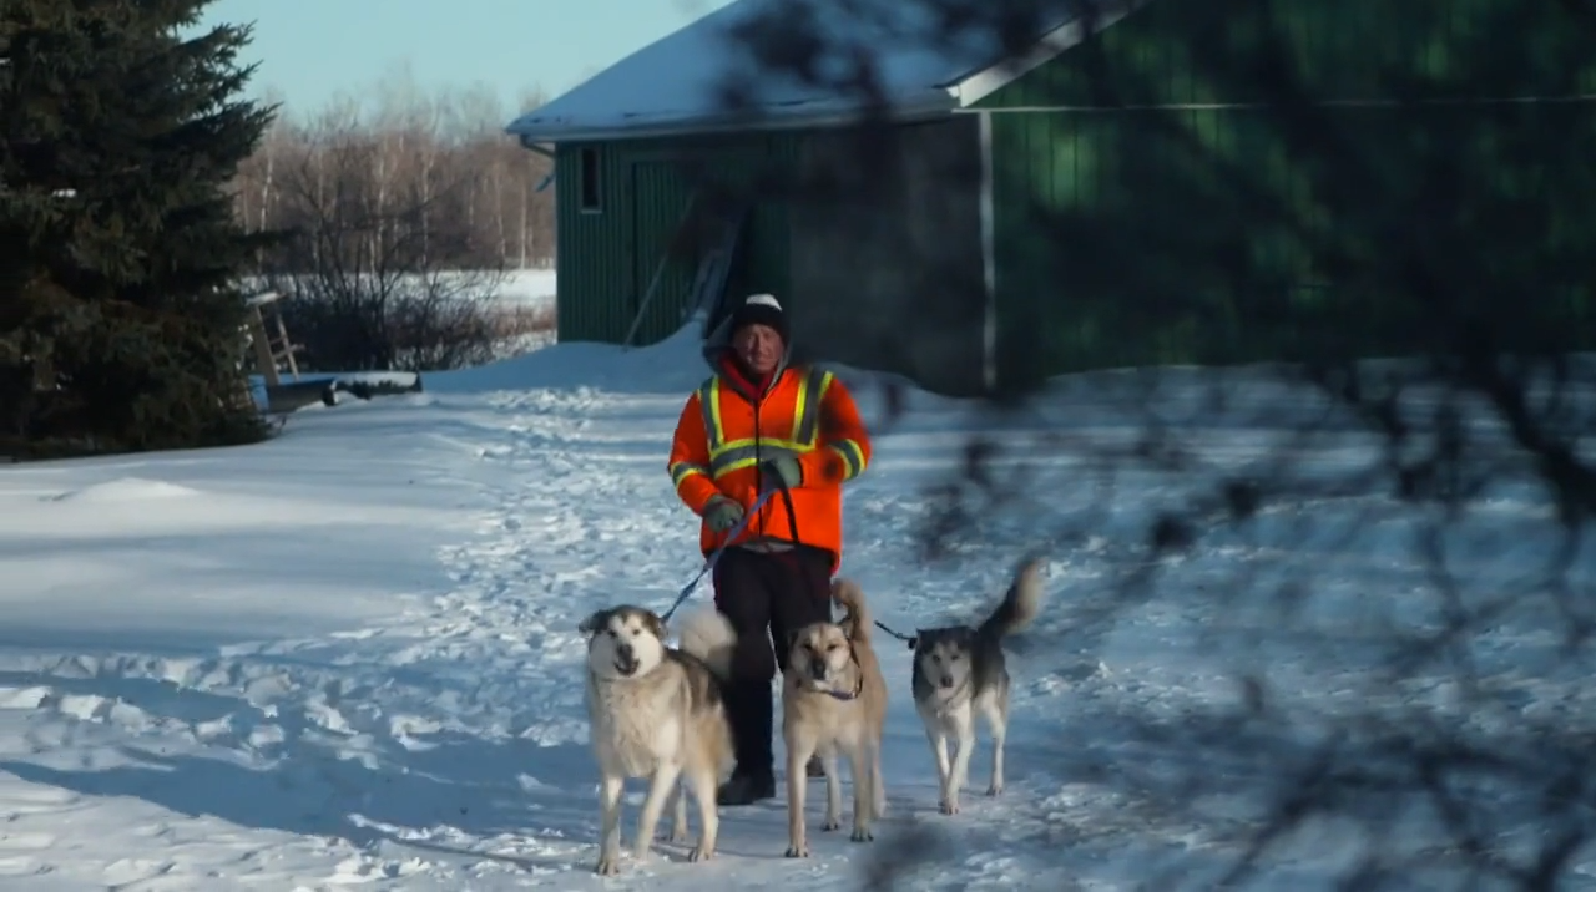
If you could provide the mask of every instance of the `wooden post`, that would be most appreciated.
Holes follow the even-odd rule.
[[[297,379],[299,375],[296,359],[294,353],[295,348],[289,339],[288,333],[283,319],[280,305],[273,303],[274,317],[288,367],[293,376]]]
[[[271,349],[271,342],[265,326],[260,304],[252,304],[248,324],[251,336],[251,343],[255,352],[257,368],[268,386],[276,386],[281,383]]]

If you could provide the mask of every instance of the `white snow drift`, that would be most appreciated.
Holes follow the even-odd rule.
[[[278,440],[256,447],[0,468],[0,877],[8,889],[316,889],[355,885],[401,889],[844,889],[858,886],[870,855],[921,827],[954,841],[909,877],[913,887],[948,890],[1134,888],[1168,862],[1215,869],[1236,846],[1225,834],[1249,815],[1233,795],[1177,810],[1122,776],[1178,764],[1147,744],[1131,721],[1235,710],[1234,665],[1258,660],[1286,693],[1326,701],[1369,696],[1357,639],[1369,616],[1426,618],[1427,590],[1396,551],[1407,528],[1394,510],[1354,544],[1316,556],[1279,538],[1310,519],[1362,516],[1381,501],[1355,496],[1263,511],[1249,535],[1221,532],[1176,560],[1152,600],[1109,627],[1098,654],[1085,654],[1084,612],[1108,595],[1117,565],[1140,552],[1148,510],[1179,495],[1180,485],[1146,470],[1129,473],[1103,508],[1087,460],[1069,448],[1031,447],[1029,433],[1009,432],[1035,473],[1028,496],[963,540],[952,562],[926,567],[914,558],[914,527],[932,506],[922,487],[955,465],[967,411],[917,395],[906,420],[878,434],[874,468],[847,491],[847,567],[884,621],[900,629],[979,616],[1006,582],[1015,559],[1061,518],[1092,513],[1071,543],[1053,545],[1043,614],[1010,657],[1016,685],[1005,796],[971,797],[956,820],[937,815],[935,769],[907,697],[909,651],[883,637],[883,667],[896,696],[887,735],[889,818],[873,848],[816,832],[813,858],[788,862],[781,803],[724,812],[719,859],[691,866],[681,850],[606,883],[593,876],[598,809],[582,704],[580,618],[618,600],[668,603],[697,569],[695,522],[674,497],[664,465],[671,427],[703,368],[690,334],[641,351],[563,345],[477,371],[426,375],[426,393],[304,411]],[[1309,621],[1289,628],[1208,603],[1240,567],[1273,553],[1315,575]],[[1135,423],[1078,386],[1060,402],[1075,435],[1113,440]],[[1266,433],[1241,427],[1203,432],[1199,451],[1221,465],[1241,467],[1268,443]],[[1489,527],[1525,535],[1545,523],[1545,506],[1524,495],[1495,505]],[[1308,887],[1328,864],[1322,844],[1275,864],[1272,885]],[[1296,652],[1307,630],[1339,630],[1351,640],[1341,661]],[[1311,458],[1329,470],[1370,452],[1350,442]],[[1227,645],[1198,645],[1196,626],[1218,624]],[[868,416],[880,423],[881,405],[864,384],[856,386]],[[1552,704],[1537,681],[1524,678],[1526,704]]]

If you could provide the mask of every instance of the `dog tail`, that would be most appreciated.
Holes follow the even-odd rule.
[[[978,634],[982,639],[997,641],[1024,628],[1037,615],[1042,588],[1042,560],[1036,557],[1029,557],[1022,561],[1002,601],[989,617],[978,627]]]
[[[686,612],[680,628],[680,648],[685,652],[703,661],[717,678],[724,680],[729,679],[733,652],[737,639],[735,631],[727,618],[710,605],[698,605]]]
[[[868,641],[871,635],[870,630],[872,623],[864,592],[854,581],[846,578],[836,578],[831,585],[831,597],[843,610],[850,641]]]

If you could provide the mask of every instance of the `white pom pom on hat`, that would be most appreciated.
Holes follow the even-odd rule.
[[[788,340],[789,334],[787,317],[783,308],[775,296],[768,293],[757,293],[748,296],[742,305],[735,310],[731,317],[731,331],[734,333],[743,326],[757,324],[772,327],[784,341]]]

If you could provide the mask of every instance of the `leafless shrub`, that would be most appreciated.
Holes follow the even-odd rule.
[[[556,310],[550,305],[530,306],[507,305],[496,310],[491,316],[492,326],[491,330],[495,338],[500,340],[538,333],[553,333],[557,326]]]
[[[552,193],[538,190],[548,183],[549,161],[515,145],[501,130],[506,117],[491,91],[423,95],[402,72],[385,81],[373,107],[344,97],[311,116],[285,115],[237,179],[237,214],[256,229],[284,232],[288,240],[259,260],[261,283],[285,294],[284,317],[308,367],[326,370],[406,368],[447,369],[491,361],[504,323],[495,297],[506,269],[551,267],[553,254]]]

